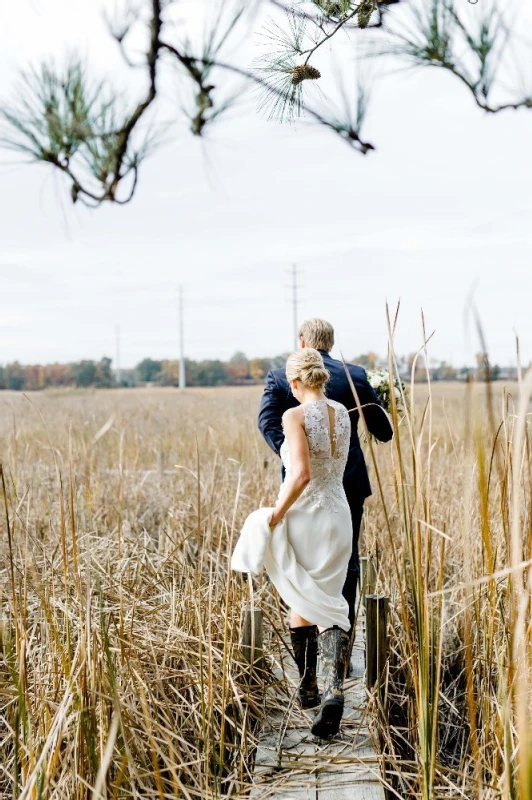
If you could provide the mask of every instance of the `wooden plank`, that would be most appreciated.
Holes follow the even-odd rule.
[[[271,797],[274,800],[317,800],[315,783],[311,786],[302,785],[289,788],[286,787],[286,783],[281,780],[278,786],[274,784],[260,788],[255,786],[250,796],[254,800],[264,800]]]
[[[277,800],[288,800],[292,797],[296,800],[316,800],[316,776],[306,768],[298,769],[300,757],[308,757],[304,760],[309,763],[314,756],[315,750],[313,743],[308,740],[308,730],[302,728],[288,730],[279,749],[279,730],[274,730],[260,743],[257,750],[253,786],[250,796],[251,800],[259,800],[260,798],[273,797]]]
[[[366,603],[366,595],[370,594],[374,594],[376,587],[376,573],[375,564],[371,556],[365,556],[360,558],[360,595],[365,607]]]
[[[366,595],[367,634],[367,674],[366,685],[371,690],[375,685],[381,694],[383,675],[388,656],[387,631],[388,597],[381,595]]]
[[[344,784],[336,784],[330,787],[319,784],[317,792],[317,800],[384,800],[384,791],[380,779],[367,775],[356,780],[348,780],[346,775]]]
[[[287,696],[275,705],[275,711],[267,713],[267,720],[259,739],[250,800],[376,800],[384,800],[385,796],[380,777],[380,764],[368,728],[365,680],[365,619],[362,611],[357,622],[356,636],[352,654],[353,675],[345,681],[345,709],[341,729],[337,737],[330,741],[318,740],[311,735],[310,726],[315,711],[303,711],[294,703],[289,703],[286,697],[293,696],[299,681],[295,666],[290,658],[284,658],[284,672],[280,665],[274,669],[278,684],[288,687]]]
[[[250,667],[251,675],[256,670],[262,669],[263,665],[263,612],[259,609],[250,609],[248,608],[244,610],[242,629],[242,637],[241,646],[243,655]]]

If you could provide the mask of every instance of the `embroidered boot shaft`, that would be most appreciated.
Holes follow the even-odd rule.
[[[316,671],[318,647],[318,631],[317,626],[306,626],[304,627],[290,628],[290,634],[294,658],[300,675],[300,684],[298,692],[301,707],[305,709],[317,707],[320,702],[320,696],[318,688]]]
[[[343,683],[348,661],[349,654],[350,636],[337,626],[325,630],[319,636],[320,663],[324,682],[321,706],[312,726],[312,734],[321,738],[327,738],[338,733],[344,706],[344,700]]]

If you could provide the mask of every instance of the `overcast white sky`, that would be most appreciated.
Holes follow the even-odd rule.
[[[365,132],[378,150],[364,159],[326,131],[299,124],[293,128],[268,122],[255,113],[253,104],[218,124],[208,141],[199,142],[178,126],[167,146],[143,165],[137,197],[126,207],[105,207],[93,212],[70,204],[66,187],[44,167],[16,165],[0,152],[0,364],[16,359],[24,363],[115,356],[115,326],[121,325],[121,366],[131,366],[144,357],[177,357],[176,287],[183,282],[186,293],[186,352],[191,358],[228,357],[238,349],[251,356],[276,354],[292,347],[292,324],[288,270],[295,261],[304,275],[300,318],[321,315],[336,324],[338,342],[348,358],[370,349],[386,353],[385,302],[402,303],[397,343],[399,353],[416,350],[421,341],[420,310],[424,310],[428,329],[435,329],[431,355],[457,363],[471,362],[479,344],[464,331],[464,308],[472,288],[494,362],[514,362],[514,329],[518,331],[525,360],[532,358],[532,319],[531,310],[532,112],[507,113],[488,118],[477,109],[461,84],[436,70],[413,73],[397,72],[378,84]],[[21,0],[3,6],[0,22],[0,102],[10,95],[17,69],[49,54],[61,55],[70,47],[87,54],[90,66],[100,76],[111,70],[117,81],[128,80],[100,16],[101,8],[114,5],[108,0]],[[167,90],[166,113],[178,96]],[[532,75],[531,59],[522,69]]]

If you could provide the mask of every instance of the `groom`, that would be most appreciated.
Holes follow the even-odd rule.
[[[356,590],[359,577],[359,561],[358,542],[365,498],[372,494],[366,466],[360,444],[357,430],[359,414],[356,408],[356,402],[342,362],[332,358],[330,354],[334,344],[334,330],[331,324],[319,318],[304,321],[299,330],[300,345],[318,350],[331,377],[326,386],[326,393],[329,398],[341,403],[349,409],[352,427],[349,454],[344,475],[344,487],[351,513],[353,530],[353,545],[347,575],[343,589],[343,594],[349,605],[349,617],[352,627],[355,617]],[[278,455],[284,439],[282,416],[287,409],[297,406],[298,402],[291,393],[284,368],[271,370],[268,374],[259,412],[258,426],[269,447]],[[392,438],[393,431],[388,418],[362,367],[347,364],[347,368],[357,392],[368,429],[379,440],[385,442]]]

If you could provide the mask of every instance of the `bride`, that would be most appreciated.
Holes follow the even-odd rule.
[[[292,391],[300,405],[285,412],[282,419],[285,436],[281,454],[286,476],[270,521],[271,534],[264,554],[264,566],[280,595],[290,608],[290,633],[295,659],[300,675],[299,698],[303,708],[320,707],[312,726],[313,735],[325,738],[338,732],[344,706],[343,685],[349,653],[349,629],[348,604],[342,593],[352,547],[352,525],[350,512],[343,486],[343,477],[349,450],[351,427],[348,411],[343,405],[327,398],[323,390],[329,378],[319,351],[306,347],[288,356],[286,374]],[[324,681],[321,704],[316,675],[318,648]]]

